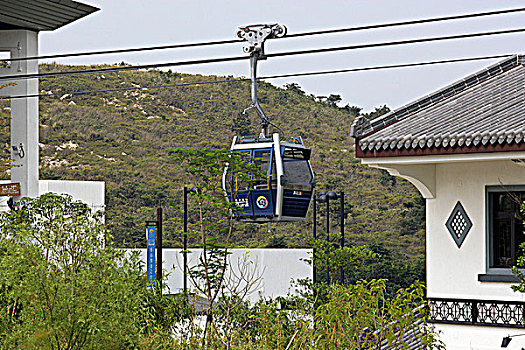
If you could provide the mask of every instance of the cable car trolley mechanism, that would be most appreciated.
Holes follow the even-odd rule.
[[[245,155],[254,161],[261,172],[253,177],[253,181],[249,184],[243,184],[233,178],[228,168],[225,169],[223,177],[223,188],[229,200],[236,203],[240,209],[236,214],[238,220],[252,222],[282,222],[305,221],[312,198],[315,181],[314,175],[310,164],[311,149],[305,148],[301,137],[285,137],[276,133],[270,134],[270,122],[259,105],[257,97],[256,72],[258,59],[264,59],[264,41],[269,38],[280,37],[286,35],[286,27],[276,24],[269,25],[252,25],[240,28],[236,35],[249,43],[242,50],[250,55],[252,104],[242,113],[253,108],[261,120],[262,130],[259,136],[235,136],[231,146],[231,150],[238,151],[241,155]]]

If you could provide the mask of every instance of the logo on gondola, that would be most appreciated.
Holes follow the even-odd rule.
[[[236,206],[240,208],[245,208],[249,207],[248,198],[236,198],[235,201]]]
[[[265,209],[267,208],[269,203],[267,198],[264,196],[259,196],[256,201],[256,203],[257,207],[261,209]]]

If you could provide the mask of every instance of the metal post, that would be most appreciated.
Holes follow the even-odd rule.
[[[340,217],[341,235],[340,242],[341,250],[343,250],[344,246],[344,241],[345,237],[344,232],[345,219],[344,202],[344,192],[341,192],[340,197],[340,213],[341,219]],[[341,285],[344,285],[344,266],[341,266]]]
[[[184,187],[184,199],[183,203],[184,207],[184,220],[183,241],[183,291],[186,296],[187,294],[187,194],[188,192],[187,187]]]
[[[314,200],[313,201],[313,245],[312,259],[313,273],[313,283],[315,287],[315,285],[317,281],[317,274],[315,261],[316,259],[316,251],[315,247],[317,235],[316,229],[317,223],[317,218],[316,220],[317,212],[317,206],[316,204],[317,200],[315,197],[315,192],[313,195]]]
[[[329,244],[330,241],[330,236],[329,238],[330,228],[329,214],[330,212],[330,206],[329,204],[330,200],[327,195],[326,202],[326,209],[327,207],[326,217],[327,221],[326,222],[326,239]],[[328,265],[327,267],[327,278],[328,276],[327,282],[329,286],[330,284],[330,269]]]
[[[476,301],[472,301],[471,307],[472,323],[472,324],[476,324],[478,320],[478,315],[479,315],[477,303]]]
[[[158,208],[157,209],[157,239],[156,243],[157,249],[157,272],[156,277],[159,288],[159,293],[162,294],[162,289],[161,285],[162,279],[162,227],[162,208],[160,207]]]

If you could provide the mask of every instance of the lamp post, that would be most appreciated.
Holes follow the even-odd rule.
[[[162,294],[162,290],[161,286],[162,278],[162,242],[163,238],[162,237],[162,221],[163,217],[162,208],[160,207],[158,208],[157,209],[157,235],[156,239],[157,257],[157,275],[156,277],[159,288],[159,293]]]
[[[344,246],[344,191],[339,194],[333,191],[321,191],[318,198],[314,202],[314,219],[316,214],[315,207],[315,202],[318,201],[321,203],[326,203],[327,212],[326,216],[326,226],[327,240],[329,243],[330,221],[329,217],[330,211],[330,200],[340,199],[340,224],[341,228],[340,245],[342,249]],[[340,271],[341,279],[341,284],[344,284],[344,270],[342,266]],[[316,226],[315,224],[316,220],[314,220],[314,239],[316,238],[315,235]],[[330,279],[330,271],[328,268],[328,279]],[[315,274],[315,268],[314,271]]]
[[[187,244],[187,215],[188,210],[187,205],[187,201],[188,193],[198,193],[199,189],[195,187],[190,188],[184,187],[184,196],[183,204],[184,208],[183,210],[184,214],[183,227],[183,291],[186,296],[187,294],[187,275],[188,271]]]

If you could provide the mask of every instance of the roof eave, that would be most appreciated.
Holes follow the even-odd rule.
[[[99,8],[71,0],[33,0],[28,4],[14,2],[10,0],[0,0],[0,4],[4,9],[0,15],[0,26],[7,30],[16,29],[23,29],[35,31],[52,31],[74,22],[95,12],[100,10]]]
[[[509,152],[525,151],[525,142],[508,144],[509,143],[499,143],[483,145],[458,146],[446,148],[441,147],[421,148],[381,149],[363,150],[359,144],[359,142],[356,142],[356,158],[381,158],[404,157],[439,155],[471,154],[474,153],[486,153]]]

